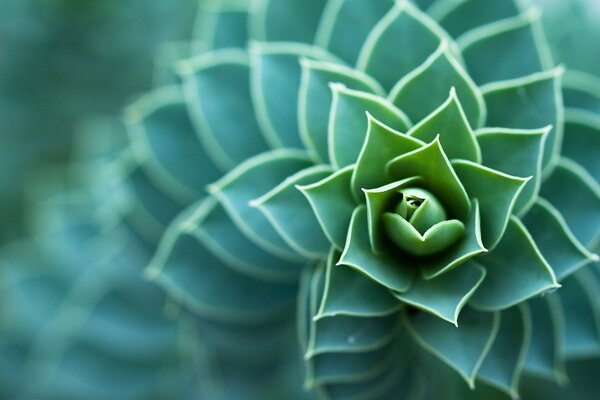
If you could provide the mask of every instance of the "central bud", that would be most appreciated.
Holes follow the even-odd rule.
[[[446,249],[458,240],[464,233],[464,224],[456,219],[449,220],[444,207],[432,193],[422,188],[406,188],[399,192],[399,199],[396,205],[390,211],[383,214],[383,225],[388,238],[400,248],[410,254],[420,256],[432,255]]]

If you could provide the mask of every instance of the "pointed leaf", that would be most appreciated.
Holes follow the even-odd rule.
[[[347,266],[355,269],[363,273],[375,281],[397,292],[404,292],[410,287],[415,273],[415,269],[401,261],[393,254],[386,254],[376,255],[372,252],[368,232],[368,220],[366,207],[360,206],[354,211],[351,222],[344,251],[338,264]]]
[[[464,69],[449,51],[447,42],[443,41],[441,45],[424,63],[401,79],[394,87],[389,96],[390,101],[405,112],[412,121],[420,121],[436,110],[447,98],[447,93],[455,87],[458,101],[464,108],[464,113],[471,127],[479,127],[483,125],[485,118],[485,104],[481,93]]]
[[[452,165],[471,198],[475,198],[479,200],[481,216],[482,236],[483,243],[486,248],[492,249],[502,237],[508,223],[509,218],[513,212],[514,205],[527,180],[500,172],[468,161],[456,160]]]
[[[373,29],[369,35],[360,53],[357,64],[357,68],[366,72],[377,80],[389,91],[399,79],[423,63],[430,54],[434,52],[441,42],[442,33],[440,27],[427,16],[407,1],[399,1],[393,8]],[[390,68],[391,64],[395,68]]]
[[[552,67],[548,46],[541,36],[541,30],[538,13],[530,12],[519,16],[495,22],[473,30],[461,37],[458,43],[462,49],[466,64],[471,76],[480,85],[491,82],[513,79],[535,73]]]
[[[446,101],[429,115],[410,130],[407,134],[426,142],[431,142],[439,135],[442,146],[445,152],[450,159],[454,159],[458,158],[478,162],[481,160],[481,152],[474,134],[467,120],[461,104],[453,87]]]
[[[246,51],[229,49],[205,54],[180,64],[180,72],[183,78],[186,97],[191,117],[206,149],[219,166],[229,169],[253,155],[268,150],[267,144],[256,120],[250,95],[250,77],[249,58]]]
[[[541,254],[527,230],[517,218],[512,217],[501,240],[493,251],[477,260],[486,268],[487,272],[486,278],[472,299],[470,304],[484,310],[501,310],[522,302],[547,291],[559,287],[554,273]]]
[[[219,200],[232,219],[247,236],[259,246],[275,255],[289,259],[298,259],[298,256],[279,235],[264,215],[248,203],[262,195],[283,181],[289,176],[311,164],[306,154],[300,151],[288,150],[279,150],[260,155],[245,161],[210,187],[208,188]]]
[[[518,130],[499,128],[493,128],[477,131],[477,137],[482,153],[482,164],[490,168],[518,177],[532,177],[521,192],[514,207],[514,213],[521,215],[525,213],[537,198],[541,181],[541,172],[543,152],[545,140],[552,127],[548,127],[538,130]]]
[[[334,166],[339,168],[356,163],[366,138],[369,125],[367,113],[393,129],[404,132],[412,125],[406,116],[383,98],[367,93],[350,90],[342,86],[335,84],[332,85],[333,101],[330,112],[328,132],[329,158]]]
[[[350,182],[354,168],[352,166],[335,172],[328,177],[316,183],[306,186],[299,186],[298,189],[304,194],[312,208],[324,233],[332,245],[339,249],[343,249],[353,212],[356,206],[356,202],[351,192]]]
[[[518,15],[520,11],[517,2],[504,0],[489,0],[482,2],[479,0],[465,0],[454,2],[442,2],[438,8],[429,12],[452,37],[458,37],[462,34],[474,28],[500,20]]]
[[[407,325],[417,342],[426,350],[455,370],[473,389],[475,377],[497,334],[499,325],[499,317],[498,313],[479,312],[466,307],[462,312],[458,327],[430,314],[420,312],[411,317],[406,319]]]
[[[329,160],[328,145],[328,132],[329,118],[333,97],[332,91],[330,87],[330,83],[338,83],[350,89],[375,94],[381,94],[382,90],[372,78],[361,72],[334,63],[320,62],[302,59],[301,63],[302,71],[302,78],[300,87],[298,117],[301,137],[307,149],[313,152],[320,160],[325,161]],[[359,117],[363,117],[364,110],[359,110]]]
[[[512,81],[489,84],[482,88],[483,93],[488,109],[488,116],[487,125],[494,127],[504,127],[516,129],[538,129],[550,125],[554,127],[547,137],[545,142],[542,169],[546,175],[557,161],[562,139],[563,110],[560,89],[560,78],[563,72],[562,67]]]
[[[317,258],[326,254],[330,248],[330,244],[314,215],[312,208],[303,195],[295,186],[312,184],[323,179],[331,174],[331,168],[322,165],[304,169],[291,176],[260,198],[252,202],[252,206],[257,207],[265,216],[288,245],[304,257]]]
[[[415,139],[396,131],[380,122],[369,115],[368,122],[368,128],[365,142],[360,152],[357,165],[352,178],[352,191],[357,199],[363,199],[363,189],[371,189],[383,186],[391,181],[386,172],[386,165],[389,161],[398,156],[410,152],[419,148],[425,144],[419,140]]]
[[[586,169],[588,173],[592,175],[600,186],[600,160],[597,149],[600,148],[600,115],[593,116],[579,113],[579,114],[567,112],[566,116],[565,131],[562,149],[562,156],[575,160]]]
[[[439,317],[458,326],[458,321],[459,315],[462,309],[467,303],[472,295],[477,289],[483,280],[486,273],[484,269],[475,263],[468,263],[458,268],[454,269],[443,276],[436,279],[426,280],[421,277],[417,278],[411,288],[406,293],[394,293],[397,298],[419,309]]]

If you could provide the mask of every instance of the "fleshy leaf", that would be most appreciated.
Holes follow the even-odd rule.
[[[328,149],[328,136],[329,116],[333,99],[330,83],[338,83],[350,89],[373,94],[382,94],[382,90],[374,80],[365,74],[347,67],[332,63],[312,61],[307,59],[301,59],[302,75],[299,98],[298,118],[301,137],[307,149],[311,150],[322,161],[327,161],[329,156]],[[363,118],[364,109],[357,114]]]
[[[463,1],[444,2],[438,3],[438,7],[428,11],[452,37],[458,37],[462,34],[472,29],[498,20],[512,17],[518,15],[520,11],[516,1],[510,0],[487,0],[483,2],[479,0],[461,0]]]
[[[366,138],[368,129],[370,127],[368,113],[382,123],[397,131],[405,132],[410,128],[411,124],[407,117],[384,98],[364,92],[350,90],[340,85],[332,84],[333,98],[329,119],[328,136],[329,158],[334,166],[339,168],[356,163]]]
[[[351,268],[336,264],[339,258],[339,253],[334,252],[328,258],[327,272],[323,297],[318,313],[315,318],[328,317],[341,315],[361,317],[371,317],[388,315],[398,310],[401,305],[392,295],[390,291],[358,271]]]
[[[255,0],[253,6],[255,14],[252,19],[251,32],[254,39],[264,41],[283,41],[313,43],[319,21],[327,0]]]
[[[179,64],[184,83],[184,87],[190,115],[208,152],[219,166],[229,169],[253,155],[267,150],[268,148],[255,116],[250,91],[250,80],[249,57],[245,51],[228,49],[206,54]]]
[[[387,254],[375,255],[372,251],[369,238],[368,229],[368,220],[367,211],[365,206],[360,206],[354,211],[351,222],[344,251],[338,264],[347,266],[358,270],[377,282],[397,292],[404,292],[409,289],[416,271],[413,266],[408,265],[404,262],[401,262],[395,254]]]
[[[209,190],[216,196],[232,219],[249,238],[262,248],[280,257],[296,259],[299,257],[279,235],[264,215],[248,203],[267,192],[293,174],[311,164],[307,155],[300,151],[282,149],[254,157],[242,163],[216,183],[210,186]]]
[[[484,310],[502,310],[545,292],[559,287],[554,274],[551,268],[541,254],[527,230],[517,218],[511,217],[503,237],[493,251],[477,260],[487,269],[487,277],[473,297],[470,304]]]
[[[443,41],[440,47],[420,66],[401,79],[394,87],[389,96],[390,101],[405,112],[412,121],[420,121],[436,110],[447,98],[447,93],[455,87],[457,98],[464,109],[464,113],[471,127],[480,127],[484,123],[486,111],[482,95],[479,90],[464,69],[449,51],[447,42]]]
[[[563,91],[565,105],[568,112],[575,111],[590,111],[596,114],[600,114],[600,78],[589,73],[573,70],[568,70],[565,75],[562,87]]]
[[[443,103],[428,116],[411,129],[407,134],[426,142],[430,142],[438,136],[444,151],[450,159],[463,159],[476,162],[480,162],[481,158],[481,152],[474,134],[470,126],[454,88],[451,88],[449,97]]]
[[[426,350],[441,360],[457,372],[473,389],[476,374],[496,338],[499,326],[499,313],[478,312],[468,307],[462,311],[458,327],[428,313],[420,312],[411,317],[406,319],[409,329],[419,344]]]
[[[436,279],[426,280],[421,277],[417,278],[410,289],[404,293],[395,293],[395,296],[402,301],[422,310],[430,313],[458,326],[459,313],[482,282],[486,273],[484,269],[475,263],[468,263]]]
[[[531,332],[529,308],[525,306],[514,307],[504,311],[500,314],[500,327],[496,338],[478,373],[478,379],[481,379],[500,389],[509,395],[514,399],[518,398],[518,387],[519,381],[530,340]]]
[[[300,59],[305,58],[330,61],[331,57],[321,49],[297,43],[258,43],[254,42],[250,48],[252,96],[258,122],[269,144],[273,147],[282,147],[303,148],[298,125],[298,95],[301,82],[301,72]]]
[[[496,245],[501,238],[505,230],[519,194],[527,182],[527,179],[512,176],[468,161],[456,160],[453,164],[454,169],[471,198],[478,198],[480,207],[483,245],[490,250]]]
[[[586,169],[594,178],[600,186],[600,157],[598,157],[598,150],[600,147],[600,115],[576,114],[568,111],[566,115],[565,131],[562,149],[562,156],[576,161]]]
[[[540,197],[537,202],[527,214],[523,220],[535,242],[553,270],[558,280],[560,281],[579,269],[591,262],[598,260],[598,256],[590,253],[573,235],[563,217],[557,209],[545,200]]]
[[[541,172],[542,160],[545,138],[553,127],[548,127],[537,130],[517,130],[501,128],[493,128],[477,131],[477,137],[482,153],[482,164],[486,166],[513,176],[524,177],[531,177],[521,192],[514,207],[514,213],[521,215],[529,209],[537,197],[541,183]]]
[[[317,32],[316,45],[327,49],[338,56],[351,65],[355,64],[362,46],[372,29],[393,6],[393,0],[373,0],[366,2],[362,0],[336,0],[328,2],[324,10],[319,28]]]
[[[475,81],[480,85],[493,82],[518,78],[538,72],[552,67],[552,63],[547,45],[543,38],[539,24],[539,12],[529,12],[520,16],[495,22],[473,30],[461,37],[458,42],[462,49],[467,68]]]
[[[210,49],[243,48],[246,46],[248,38],[248,10],[244,7],[227,6],[223,7],[213,7],[210,6],[202,8],[200,19],[195,26],[194,33],[195,40]]]
[[[411,152],[399,156],[388,162],[386,169],[390,177],[397,180],[413,176],[420,176],[423,180],[423,187],[435,195],[445,207],[450,217],[462,220],[466,219],[470,210],[470,202],[464,187],[461,183],[441,146],[440,140],[437,136],[431,143]]]
[[[553,129],[546,137],[542,167],[543,174],[548,174],[558,160],[563,133],[563,113],[562,98],[560,88],[560,79],[563,73],[562,67],[547,71],[511,81],[489,84],[482,88],[488,111],[487,125],[494,127],[505,127],[515,129],[539,129],[546,126],[552,125]]]
[[[389,91],[398,81],[402,77],[423,63],[431,53],[433,53],[440,44],[443,34],[437,24],[407,1],[398,1],[391,11],[373,28],[361,50],[357,64],[357,68],[366,72],[380,82]],[[391,64],[395,68],[390,68]]]
[[[301,255],[311,258],[317,258],[327,253],[330,247],[329,243],[314,215],[312,208],[303,195],[295,186],[300,185],[308,185],[321,180],[330,175],[332,171],[328,166],[321,166],[306,168],[287,178],[280,184],[258,199],[252,202],[253,206],[258,208],[266,217],[284,240]]]
[[[359,156],[357,165],[352,178],[352,191],[357,199],[363,199],[363,189],[373,189],[387,184],[390,180],[387,175],[386,170],[386,164],[395,157],[416,150],[425,144],[419,140],[415,139],[396,131],[373,118],[369,115],[367,135]]]
[[[561,159],[556,169],[542,187],[541,195],[557,208],[565,219],[569,227],[579,241],[586,246],[593,244],[599,238],[600,216],[600,187],[590,175],[581,167],[575,163],[566,159]]]
[[[304,194],[311,206],[324,233],[333,246],[341,250],[344,246],[352,214],[356,206],[356,202],[352,194],[350,182],[354,169],[352,166],[336,171],[330,176],[316,183],[306,186],[299,186],[298,189]]]

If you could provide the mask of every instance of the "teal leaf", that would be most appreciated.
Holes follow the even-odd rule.
[[[470,30],[486,24],[518,15],[520,11],[516,1],[510,0],[489,0],[482,2],[479,0],[461,0],[463,1],[441,2],[437,2],[436,7],[428,11],[452,37],[457,37]]]
[[[478,378],[503,391],[514,399],[518,398],[518,386],[531,336],[531,329],[530,312],[528,307],[524,306],[514,307],[504,311],[500,315],[500,327],[496,338],[478,373]]]
[[[373,317],[389,315],[398,310],[401,305],[392,295],[390,291],[358,271],[342,265],[336,265],[340,255],[336,252],[329,255],[328,260],[324,292],[318,313],[315,318],[338,316]]]
[[[480,85],[492,82],[519,78],[553,67],[547,43],[543,37],[539,20],[539,12],[529,12],[522,15],[488,24],[470,31],[459,39],[458,43],[462,50],[468,70],[475,81]]]
[[[332,84],[333,98],[329,120],[328,135],[329,158],[334,166],[339,168],[356,163],[366,138],[370,126],[368,113],[378,120],[395,130],[405,132],[412,125],[407,117],[384,98],[364,92],[350,90],[340,85]]]
[[[406,324],[419,345],[452,368],[467,382],[470,387],[474,388],[476,374],[496,338],[499,326],[499,313],[479,312],[467,307],[462,313],[458,327],[428,313],[420,312],[411,317],[406,318]]]
[[[366,2],[362,0],[334,0],[328,2],[324,10],[316,37],[316,44],[320,47],[327,49],[351,65],[355,64],[362,46],[373,27],[393,7],[393,0],[373,0]]]
[[[389,161],[398,156],[420,148],[424,143],[401,133],[385,125],[369,115],[368,122],[368,128],[365,141],[359,155],[357,165],[352,177],[352,192],[357,199],[363,199],[363,189],[371,189],[380,187],[390,182],[390,180],[386,173],[386,165]]]
[[[471,198],[478,198],[480,207],[483,245],[488,249],[492,249],[502,237],[518,197],[528,180],[503,173],[468,161],[456,160],[453,164],[454,169]]]
[[[451,323],[458,326],[458,321],[459,315],[462,309],[467,303],[472,295],[477,289],[483,280],[486,274],[485,269],[474,263],[469,263],[457,268],[436,279],[426,280],[421,277],[417,278],[414,283],[408,291],[404,293],[395,293],[395,296],[402,301],[423,311],[430,313]]]
[[[194,33],[195,40],[200,42],[209,49],[242,48],[246,46],[248,38],[248,11],[246,7],[240,6],[236,7],[231,5],[219,7],[212,6],[203,7],[197,24]]]
[[[327,0],[255,0],[253,5],[254,13],[250,31],[253,39],[264,41],[283,41],[312,43],[314,40],[319,21]]]
[[[568,112],[573,111],[590,111],[593,113],[600,114],[600,78],[588,73],[574,70],[570,70],[565,73],[562,88],[563,90],[564,102]]]
[[[598,300],[600,293],[600,284],[589,270],[584,269],[564,281],[561,290],[556,293],[564,311],[564,335],[562,339],[562,354],[568,358],[575,358],[596,357],[600,355],[600,304]]]
[[[567,111],[566,115],[565,128],[561,156],[574,160],[586,169],[589,174],[593,176],[597,183],[600,185],[600,160],[597,149],[600,148],[600,115],[577,113]]]
[[[548,202],[542,198],[538,198],[538,201],[526,215],[523,220],[533,238],[537,244],[541,252],[552,268],[558,280],[560,281],[586,265],[593,261],[598,261],[598,256],[589,252],[574,236],[563,217],[557,209]]]
[[[250,79],[249,56],[244,50],[229,49],[205,54],[181,63],[179,70],[184,82],[184,88],[190,115],[203,144],[216,163],[223,168],[229,169],[253,155],[268,150],[267,144],[256,119],[250,94]]]
[[[488,115],[487,125],[493,127],[505,127],[515,129],[539,129],[546,126],[552,125],[553,129],[546,137],[542,167],[544,174],[548,174],[558,160],[563,133],[563,110],[560,86],[560,79],[563,73],[562,67],[507,82],[492,83],[481,88],[487,105]]]
[[[251,64],[251,91],[258,122],[270,146],[275,147],[282,147],[303,148],[298,125],[298,97],[301,81],[301,72],[300,59],[306,58],[326,61],[331,60],[331,56],[327,54],[321,49],[298,43],[261,43],[253,42],[250,48]]]
[[[510,221],[502,238],[494,250],[485,256],[480,257],[477,261],[483,265],[487,271],[486,278],[472,299],[470,304],[480,309],[489,311],[505,309],[550,290],[560,287],[551,268],[541,254],[528,231],[517,218],[511,217]]]
[[[574,162],[566,159],[561,159],[553,173],[542,187],[540,194],[560,211],[574,235],[580,242],[586,246],[592,245],[597,241],[600,234],[600,187],[592,177],[580,166]]]
[[[482,153],[482,164],[488,167],[514,176],[531,178],[522,190],[514,207],[514,214],[522,215],[530,208],[537,197],[541,183],[541,174],[542,160],[545,140],[552,127],[548,127],[537,130],[518,130],[502,128],[491,128],[478,131],[477,137]]]
[[[394,254],[385,254],[375,255],[372,251],[369,238],[368,229],[368,220],[367,211],[365,206],[359,206],[353,213],[345,247],[340,260],[337,264],[347,266],[355,269],[363,273],[370,278],[388,288],[398,292],[404,292],[409,289],[415,274],[415,266],[407,265]]]
[[[328,136],[329,118],[333,97],[332,91],[330,87],[330,83],[338,83],[350,89],[375,94],[382,94],[382,90],[372,78],[361,72],[333,63],[313,61],[308,59],[301,59],[302,76],[300,88],[298,116],[301,138],[307,149],[314,153],[316,157],[322,161],[328,161]],[[364,110],[360,110],[358,118],[363,118]]]
[[[262,154],[245,161],[218,181],[209,187],[210,192],[215,195],[232,219],[249,238],[259,246],[275,255],[289,259],[295,259],[299,257],[279,235],[264,215],[248,203],[262,195],[298,171],[311,165],[309,158],[304,152],[299,151],[282,149]]]
[[[357,68],[364,71],[379,81],[386,90],[390,90],[398,81],[402,77],[423,63],[436,49],[440,44],[443,33],[438,25],[408,1],[398,1],[392,9],[373,29],[364,44],[357,62]],[[390,68],[391,64],[395,68]]]
[[[470,200],[466,192],[442,148],[439,136],[430,143],[409,153],[403,154],[389,161],[386,167],[389,176],[396,180],[402,179],[413,176],[420,176],[423,180],[423,187],[433,193],[445,207],[447,212],[450,217],[464,220],[469,215],[470,207]]]
[[[467,120],[465,113],[454,88],[451,88],[449,97],[437,108],[429,115],[410,130],[407,134],[426,142],[430,142],[438,136],[444,151],[450,159],[454,159],[458,158],[476,162],[480,162],[481,158],[481,152],[474,134]]]
[[[353,211],[357,205],[351,192],[350,182],[354,168],[352,166],[336,171],[328,177],[316,183],[305,186],[298,186],[298,189],[304,194],[312,208],[323,231],[332,245],[339,249],[343,249]]]
[[[402,78],[394,87],[389,96],[390,101],[405,112],[412,121],[420,121],[436,110],[447,98],[447,94],[454,87],[458,101],[463,107],[465,116],[471,126],[476,128],[482,126],[485,120],[486,114],[485,104],[481,92],[460,64],[450,52],[447,41],[443,41],[439,48],[420,66]]]
[[[319,258],[328,252],[330,245],[313,213],[311,206],[303,195],[295,186],[300,185],[308,185],[321,180],[330,175],[332,171],[328,166],[319,165],[302,170],[291,176],[264,195],[253,201],[251,205],[258,208],[270,222],[286,243],[301,255],[310,258]]]

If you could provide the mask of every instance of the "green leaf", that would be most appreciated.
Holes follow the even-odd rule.
[[[575,113],[567,111],[565,125],[565,132],[563,142],[561,156],[574,160],[586,169],[588,173],[592,175],[600,186],[600,157],[598,157],[597,150],[600,146],[600,115],[595,116],[579,113]]]
[[[231,5],[219,7],[212,6],[204,7],[196,25],[194,35],[196,40],[203,43],[208,49],[243,48],[246,46],[248,38],[248,19],[249,19],[247,7],[241,6],[236,7]]]
[[[502,238],[495,249],[487,255],[480,257],[477,261],[487,269],[487,277],[473,297],[470,304],[480,309],[491,311],[505,309],[550,290],[560,287],[551,268],[541,254],[527,230],[517,218],[511,217],[510,221]]]
[[[250,49],[251,61],[251,91],[255,109],[259,124],[270,146],[275,147],[282,147],[303,148],[298,126],[298,95],[301,82],[301,72],[300,59],[307,58],[328,61],[332,57],[321,49],[298,43],[261,43],[253,42]]]
[[[402,301],[426,312],[430,313],[451,323],[458,326],[458,318],[462,309],[467,303],[472,295],[477,289],[483,280],[486,273],[484,269],[475,263],[469,263],[457,268],[436,279],[426,280],[421,277],[417,278],[411,288],[406,293],[395,293],[395,296]]]
[[[385,99],[368,93],[350,90],[340,85],[332,84],[333,97],[328,128],[328,136],[329,158],[334,166],[339,168],[356,163],[368,133],[369,123],[368,113],[381,122],[398,131],[406,131],[412,125],[404,114]]]
[[[592,177],[581,167],[574,162],[566,159],[561,159],[552,175],[543,185],[540,194],[559,210],[577,239],[586,246],[594,244],[598,239],[600,232],[600,187]]]
[[[307,59],[301,59],[302,75],[299,98],[298,118],[301,137],[307,149],[314,153],[316,157],[322,161],[327,161],[329,157],[328,148],[328,134],[329,118],[333,97],[332,91],[330,87],[330,83],[339,83],[350,89],[380,95],[384,92],[382,88],[369,76],[356,70],[332,63],[312,61]],[[359,117],[363,117],[364,110],[359,111]]]
[[[483,125],[486,115],[485,104],[481,93],[464,69],[449,51],[447,42],[443,41],[439,48],[421,65],[402,78],[394,87],[389,96],[390,101],[405,112],[412,121],[420,121],[436,110],[447,99],[447,95],[453,87],[456,91],[457,102],[464,107],[464,113],[471,127],[479,127]]]
[[[564,321],[565,333],[562,339],[562,354],[568,358],[581,358],[600,355],[600,304],[598,300],[600,292],[600,285],[592,273],[584,269],[564,281],[563,287],[555,294],[560,300],[564,313]]]
[[[470,207],[470,201],[464,188],[456,174],[442,147],[438,136],[430,143],[420,148],[397,157],[388,162],[386,170],[393,179],[398,180],[413,176],[420,176],[423,180],[423,187],[435,195],[445,207],[450,217],[464,220],[469,215]]]
[[[327,0],[255,0],[252,5],[254,10],[254,14],[251,20],[251,34],[253,39],[264,41],[283,41],[313,43],[319,22]]]
[[[516,129],[538,129],[550,125],[554,127],[547,136],[544,148],[544,155],[542,163],[542,171],[547,175],[557,162],[563,135],[563,113],[562,98],[560,90],[560,79],[563,72],[562,67],[548,71],[507,82],[494,83],[484,86],[482,90],[488,109],[488,116],[487,125],[494,127],[504,127]]]
[[[541,183],[541,167],[545,140],[552,127],[548,127],[538,130],[518,130],[502,128],[491,128],[477,131],[477,139],[481,148],[483,165],[510,175],[521,177],[532,177],[521,191],[514,208],[514,214],[523,215],[530,208],[537,197]]]
[[[234,50],[230,49],[205,54],[181,63],[179,70],[184,82],[184,88],[190,115],[203,144],[215,162],[223,168],[229,169],[253,155],[268,150],[267,145],[256,119],[250,94],[250,74],[248,54],[243,50]]]
[[[439,45],[444,34],[439,26],[426,15],[420,11],[408,1],[399,1],[373,29],[369,35],[360,53],[357,63],[357,68],[364,71],[379,81],[389,91],[398,81],[402,77],[423,63],[429,55],[433,53]],[[390,68],[391,64],[395,68]]]
[[[407,326],[418,343],[426,350],[455,370],[466,381],[470,387],[474,388],[475,377],[482,363],[496,338],[499,326],[499,313],[480,312],[467,308],[462,311],[459,327],[454,326],[436,316],[421,312],[411,317],[406,319]]]
[[[463,52],[467,68],[474,80],[480,85],[493,82],[518,78],[538,72],[553,67],[548,47],[543,37],[539,20],[539,12],[529,12],[519,16],[495,22],[473,30],[461,37],[458,42]]]
[[[421,147],[424,143],[401,133],[385,125],[369,115],[367,135],[359,156],[357,164],[352,177],[352,192],[357,199],[363,199],[363,189],[372,189],[388,184],[390,180],[386,172],[386,164],[395,157],[412,151]]]
[[[444,151],[450,159],[454,159],[458,158],[476,162],[480,162],[481,158],[481,152],[474,134],[470,126],[458,97],[454,88],[451,88],[449,97],[436,109],[428,116],[411,129],[407,134],[426,142],[431,142],[439,135],[440,141]]]
[[[463,0],[449,2],[445,1],[437,3],[435,7],[428,11],[452,37],[458,37],[464,33],[479,26],[518,15],[521,11],[515,1],[511,0],[489,0],[482,2],[479,0]]]
[[[585,72],[570,70],[565,73],[565,75],[562,86],[565,106],[567,107],[567,112],[576,111],[590,111],[593,113],[600,114],[600,78]]]
[[[298,186],[298,189],[304,194],[311,206],[323,231],[332,245],[339,249],[343,249],[353,211],[357,205],[351,192],[350,182],[354,168],[352,166],[336,171],[328,177],[316,183],[305,186]]]
[[[415,269],[400,260],[395,254],[385,254],[375,255],[372,251],[369,238],[368,229],[368,218],[365,206],[361,206],[355,209],[350,226],[344,251],[338,264],[347,266],[355,269],[363,273],[375,281],[397,292],[404,292],[409,289],[415,274]]]
[[[468,161],[457,160],[452,163],[455,171],[470,197],[479,199],[481,216],[482,238],[484,246],[488,249],[494,248],[502,237],[518,197],[528,180],[503,173]]]
[[[320,47],[327,49],[351,65],[355,64],[362,46],[372,29],[393,6],[393,0],[372,0],[368,2],[361,0],[334,0],[328,2],[324,10],[316,37],[316,44]]]
[[[328,252],[330,245],[317,220],[310,205],[301,192],[297,189],[297,185],[308,185],[321,180],[330,175],[332,171],[328,166],[319,165],[302,170],[291,176],[264,195],[253,201],[251,205],[258,208],[265,216],[288,245],[303,256],[310,258],[319,258]]]
[[[510,396],[514,399],[518,398],[518,386],[531,336],[530,315],[529,307],[524,306],[514,307],[504,311],[500,315],[500,327],[496,338],[478,373],[478,378],[487,382],[491,385],[500,389]]]
[[[342,315],[346,316],[369,317],[385,316],[393,313],[399,309],[401,305],[392,295],[390,291],[358,271],[341,265],[336,265],[340,254],[333,253],[328,257],[327,272],[323,297],[318,313],[315,318],[329,317]]]
[[[538,201],[526,215],[523,220],[533,238],[537,244],[541,252],[552,268],[558,280],[560,281],[591,262],[598,260],[598,256],[590,253],[574,236],[560,212],[552,205],[542,198],[538,198]]]
[[[279,235],[264,215],[248,203],[262,195],[298,171],[311,165],[309,158],[305,153],[299,151],[282,149],[256,156],[242,163],[237,167],[214,184],[209,187],[210,192],[215,195],[241,231],[260,247],[280,257],[293,260],[299,257]]]

